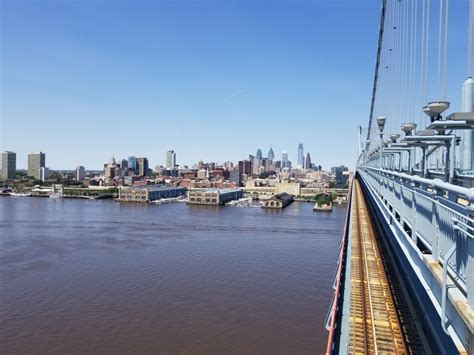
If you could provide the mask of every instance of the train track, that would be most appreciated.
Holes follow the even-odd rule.
[[[352,228],[351,256],[350,305],[350,325],[348,349],[349,353],[365,353],[375,354],[379,353],[404,354],[408,352],[404,341],[405,337],[398,317],[397,312],[374,231],[371,222],[368,209],[359,182],[355,180],[354,187],[353,206],[351,214]]]

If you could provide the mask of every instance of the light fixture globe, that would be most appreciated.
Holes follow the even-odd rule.
[[[382,116],[381,116],[377,118],[377,122],[380,132],[384,132],[383,131],[386,121],[386,117]]]
[[[429,106],[424,106],[423,108],[423,112],[432,119],[438,115],[434,112],[434,110],[433,112]]]
[[[450,102],[446,101],[432,101],[434,102],[429,102],[427,106],[429,109],[437,115],[441,114],[442,113],[448,109],[450,105]]]
[[[430,102],[425,106],[423,108],[423,112],[430,117],[431,122],[433,122],[436,120],[441,120],[442,118],[441,114],[449,108],[450,104],[450,102],[446,101],[432,101],[434,102]]]
[[[400,134],[390,134],[389,137],[392,143],[396,143],[397,139],[400,138]]]
[[[405,136],[411,136],[413,131],[415,130],[417,125],[414,123],[404,123],[403,125],[402,123],[401,129],[405,134]]]

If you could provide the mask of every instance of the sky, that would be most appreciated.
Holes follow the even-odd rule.
[[[17,168],[25,168],[28,152],[42,151],[46,153],[46,165],[53,169],[72,169],[79,165],[98,170],[113,156],[118,160],[132,155],[148,157],[151,167],[165,163],[166,150],[176,150],[178,164],[191,165],[198,161],[236,162],[262,149],[264,157],[271,146],[279,160],[283,150],[287,150],[291,161],[296,162],[298,144],[302,143],[314,162],[326,168],[342,164],[353,167],[357,156],[357,125],[367,125],[379,22],[380,2],[375,0],[319,1],[261,0],[231,1],[205,0],[187,1],[117,0],[86,0],[58,1],[0,0],[0,64],[1,102],[0,149],[17,152]],[[461,21],[462,12],[451,15]]]

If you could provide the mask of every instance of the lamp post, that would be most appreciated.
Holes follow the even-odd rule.
[[[384,145],[383,138],[383,132],[386,121],[386,117],[381,116],[377,118],[377,123],[379,128],[380,142],[380,169],[382,169],[382,164],[383,146]]]

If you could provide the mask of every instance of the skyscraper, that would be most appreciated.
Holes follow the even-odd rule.
[[[270,149],[267,156],[269,160],[273,161],[274,159],[274,152],[272,148],[270,148]]]
[[[238,162],[238,170],[240,173],[241,174],[247,174],[248,176],[252,176],[252,174],[253,166],[252,161],[247,160],[243,160]]]
[[[258,149],[256,153],[256,158],[260,160],[264,158],[263,157],[261,149]]]
[[[132,156],[128,157],[128,165],[129,171],[132,171],[137,172],[137,158],[135,156]]]
[[[1,162],[2,162],[1,168],[2,166],[1,175],[1,179],[5,180],[10,179],[14,179],[16,175],[16,153],[8,151],[4,151],[2,154]]]
[[[305,160],[304,162],[304,156],[303,145],[301,142],[298,147],[298,155],[297,166],[300,170],[301,169],[304,167]]]
[[[35,153],[32,153],[28,154],[28,176],[34,177],[35,179],[40,180],[41,178],[41,168],[46,166],[45,165],[45,153],[39,152]]]
[[[175,169],[176,163],[176,154],[173,149],[166,152],[166,165],[167,169],[171,169],[169,170]]]
[[[281,165],[282,168],[287,168],[289,167],[288,160],[288,155],[285,149],[282,154],[282,158]]]
[[[306,156],[305,169],[311,169],[311,159],[309,151]]]
[[[138,175],[141,176],[147,176],[149,167],[148,160],[146,157],[140,157],[135,161],[137,161],[137,165]]]
[[[75,176],[75,180],[78,181],[83,181],[85,178],[85,168],[82,166],[78,166],[77,168],[76,166]]]

